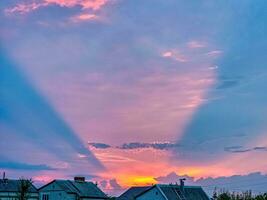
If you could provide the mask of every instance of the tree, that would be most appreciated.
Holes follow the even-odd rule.
[[[18,190],[18,195],[17,193],[18,200],[28,200],[30,197],[30,192],[32,185],[33,182],[32,179],[24,179],[23,177],[19,179]]]
[[[216,186],[213,192],[212,198],[213,200],[217,200],[218,196],[217,193],[217,189]]]
[[[222,194],[218,195],[217,200],[232,200],[232,199],[229,193],[227,192],[223,192],[225,193],[220,193]]]

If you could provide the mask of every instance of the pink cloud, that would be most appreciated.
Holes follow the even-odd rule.
[[[71,20],[71,21],[76,22],[90,21],[98,19],[98,16],[94,14],[90,14],[82,13],[84,14],[80,14],[72,17]]]
[[[84,10],[89,9],[95,11],[99,10],[100,9],[106,4],[109,2],[106,0],[42,0],[39,1],[31,3],[20,3],[14,6],[15,7],[8,8],[4,11],[8,14],[12,14],[14,13],[25,14],[31,12],[38,9],[42,7],[45,7],[54,4],[62,7],[66,7],[70,8],[72,7],[79,6]]]
[[[68,7],[81,6],[83,10],[84,9],[87,9],[98,10],[107,3],[107,0],[45,0],[46,3],[51,4],[56,4],[63,7]]]
[[[221,50],[215,50],[211,51],[205,54],[208,56],[217,56],[223,53]]]
[[[187,62],[187,60],[186,56],[182,54],[177,51],[173,50],[169,51],[166,51],[162,53],[162,57],[169,58],[173,59],[179,62]]]
[[[41,7],[47,6],[48,4],[44,2],[40,3],[40,2],[38,3],[34,2],[32,3],[27,3],[29,4],[23,3],[17,4],[17,5],[11,8],[9,8],[5,9],[5,13],[10,14],[17,13],[21,14],[25,14],[31,12],[40,8]]]
[[[197,41],[194,40],[189,42],[188,41],[187,45],[189,48],[194,49],[198,48],[202,48],[206,46],[204,43]]]

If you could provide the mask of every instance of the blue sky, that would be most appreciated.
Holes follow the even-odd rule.
[[[189,175],[196,178],[207,177],[231,176],[237,174],[244,175],[254,172],[266,173],[266,164],[265,159],[267,146],[266,135],[267,95],[264,90],[267,80],[266,56],[267,48],[266,34],[267,4],[265,0],[217,1],[150,0],[146,1],[132,0],[53,0],[19,1],[0,1],[0,54],[1,66],[0,132],[1,136],[0,169],[7,171],[12,176],[28,175],[34,177],[36,181],[45,182],[53,178],[67,178],[77,174],[86,175],[96,181],[111,180],[105,186],[107,190],[113,190],[114,180],[124,187],[133,184],[137,185],[158,182],[154,177],[165,176],[172,172]]]

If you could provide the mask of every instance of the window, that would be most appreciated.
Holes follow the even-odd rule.
[[[42,200],[49,200],[49,195],[47,194],[43,194],[42,196]]]

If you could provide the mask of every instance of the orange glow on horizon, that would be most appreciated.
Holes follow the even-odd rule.
[[[143,186],[156,184],[158,182],[153,178],[155,177],[149,176],[142,176],[126,174],[118,177],[117,178],[119,182],[123,187],[136,186]]]

